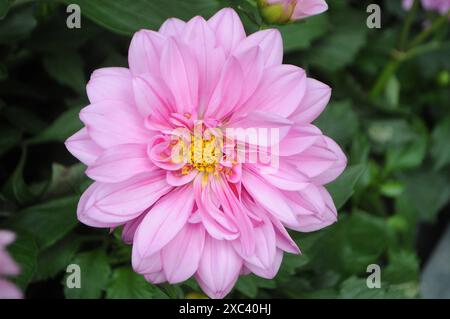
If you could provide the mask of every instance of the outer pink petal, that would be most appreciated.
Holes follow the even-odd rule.
[[[136,218],[126,223],[123,228],[121,236],[122,240],[127,244],[132,244],[133,242],[134,235],[143,218],[144,218],[147,212],[144,212]]]
[[[231,52],[235,55],[237,55],[248,50],[249,49],[257,46],[261,49],[265,66],[267,67],[280,65],[282,63],[283,55],[283,44],[281,35],[279,31],[275,29],[268,29],[266,30],[259,31],[252,34],[240,42],[236,48]]]
[[[146,117],[150,115],[155,120],[168,123],[168,118],[175,110],[172,106],[176,103],[169,88],[165,84],[165,83],[161,78],[153,76],[150,74],[143,74],[133,79],[133,89],[137,108],[142,116]]]
[[[298,224],[288,225],[287,226],[298,231],[307,232],[314,231],[325,227],[337,221],[337,213],[330,195],[328,193],[324,187],[311,185],[309,187],[296,194],[296,196],[291,196],[289,204],[290,204],[297,214]]]
[[[294,125],[291,129],[286,137],[282,139],[278,147],[279,155],[284,156],[289,156],[301,153],[310,147],[322,136],[322,132],[316,127],[312,125]]]
[[[113,227],[122,224],[135,218],[159,199],[163,195],[170,191],[172,187],[166,183],[164,172],[155,171],[150,173],[145,173],[120,183],[108,184],[96,182],[91,185],[80,198],[77,211],[78,219],[85,224],[95,227]]]
[[[158,251],[172,240],[179,232],[183,228],[192,212],[194,204],[194,194],[191,186],[183,186],[174,190],[159,200],[150,210],[141,223],[135,234],[134,243],[140,256],[150,256]]]
[[[165,21],[161,26],[158,32],[168,37],[171,36],[176,36],[180,35],[184,28],[186,24],[185,22],[177,18],[170,18]]]
[[[232,112],[234,108],[241,98],[243,78],[243,71],[237,59],[230,56],[223,67],[220,79],[212,95],[205,113],[205,118],[212,117],[217,119],[221,119]]]
[[[254,228],[253,234],[255,242],[255,251],[251,256],[247,256],[242,253],[242,246],[235,241],[234,240],[234,245],[235,249],[238,253],[246,262],[259,267],[265,268],[269,268],[272,264],[275,257],[276,249],[276,241],[275,232],[271,222],[264,214],[260,211],[258,215],[263,218],[263,223],[259,226]]]
[[[331,96],[331,88],[327,85],[319,81],[309,78],[306,81],[306,92],[297,109],[289,118],[297,123],[306,124],[310,123],[316,119],[322,112],[325,108],[329,101]]]
[[[141,30],[135,33],[132,39],[129,49],[128,58],[130,70],[135,76],[144,73],[150,73],[155,75],[159,74],[160,67],[159,66],[160,59],[163,46],[166,41],[166,37],[157,32],[149,30]]]
[[[83,128],[77,132],[70,137],[65,141],[65,145],[69,152],[83,163],[86,165],[92,165],[95,161],[102,153],[102,149],[95,143],[92,140],[89,136],[86,128]]]
[[[197,270],[203,250],[205,234],[205,229],[200,223],[196,224],[187,223],[185,226],[170,243],[165,246],[162,250],[162,258],[164,273],[169,283],[178,283],[186,280],[193,275]]]
[[[213,30],[215,34],[218,44],[224,48],[226,56],[245,38],[245,31],[241,21],[238,15],[233,9],[229,8],[224,8],[218,12],[208,20],[208,23]]]
[[[204,108],[208,102],[213,91],[219,79],[221,70],[225,61],[224,49],[216,46],[216,41],[214,32],[208,24],[202,17],[196,16],[188,22],[181,36],[184,41],[194,54],[197,61],[198,69],[198,76],[199,98],[198,113],[202,115],[204,114]]]
[[[283,254],[282,250],[278,249],[277,248],[275,256],[272,263],[269,267],[264,267],[266,268],[255,266],[255,265],[248,262],[245,263],[245,267],[246,267],[251,271],[257,275],[264,278],[269,279],[273,279],[276,275],[277,274],[281,264],[283,256]]]
[[[124,181],[136,175],[154,170],[156,167],[150,160],[147,153],[147,146],[143,144],[124,144],[108,148],[86,171],[86,173],[90,178],[100,182],[111,183],[115,183]]]
[[[86,88],[90,103],[102,102],[108,100],[124,101],[122,102],[133,104],[134,98],[131,83],[132,80],[130,71],[125,68],[107,68],[94,71],[89,82],[88,83]]]
[[[306,86],[306,75],[304,70],[298,67],[291,65],[277,65],[266,69],[258,87],[250,99],[242,107],[243,110],[254,110],[270,112],[277,114],[281,116],[287,117],[296,111],[305,94]]]
[[[4,250],[0,247],[0,276],[6,275],[7,276],[14,276],[19,274],[20,272],[20,268],[16,262],[12,259],[8,252]]]
[[[16,236],[12,231],[4,230],[0,230],[0,248],[8,245],[15,241],[16,237]]]
[[[144,276],[146,280],[153,284],[159,284],[167,281],[167,280],[163,271],[158,271],[160,272],[156,272],[147,274]]]
[[[192,54],[187,46],[177,41],[173,38],[170,37],[163,49],[160,62],[160,68],[162,77],[172,92],[175,99],[178,113],[183,114],[191,112],[197,107],[198,99],[198,91],[199,77],[197,65],[195,58]]]
[[[282,192],[276,188],[272,186],[249,170],[244,169],[242,173],[242,182],[245,188],[254,200],[283,222],[291,223],[295,224],[296,222],[295,214],[286,202]]]
[[[342,173],[346,166],[347,160],[345,155],[337,144],[331,139],[325,136],[320,137],[315,144],[303,152],[290,157],[291,163],[296,163],[297,169],[309,177],[310,177],[313,182],[317,184],[327,184],[333,180]]]
[[[15,285],[10,282],[3,279],[0,279],[0,299],[20,299],[24,298],[22,293]]]
[[[203,291],[211,298],[223,298],[229,293],[237,280],[242,266],[242,258],[238,256],[233,247],[231,242],[224,240],[216,240],[209,236],[206,236],[205,244],[196,277]]]
[[[134,271],[140,274],[148,274],[156,272],[162,271],[162,263],[161,252],[159,251],[151,255],[142,256],[139,252],[137,246],[133,244],[132,255],[132,265]]]
[[[328,8],[328,6],[325,0],[300,0],[302,1],[298,1],[293,13],[292,18],[295,19],[300,19],[319,14],[325,12]]]
[[[134,143],[147,143],[152,135],[149,131],[144,128],[144,120],[134,107],[118,101],[106,101],[90,105],[81,110],[80,114],[80,118],[86,126],[88,131],[89,135],[95,143],[102,147],[107,148],[116,145]]]

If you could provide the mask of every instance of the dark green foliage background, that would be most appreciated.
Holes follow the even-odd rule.
[[[387,78],[379,92],[370,94],[374,83],[390,60],[403,54],[397,50],[405,15],[399,1],[378,1],[382,9],[382,29],[366,28],[366,6],[374,1],[329,0],[329,12],[301,22],[277,27],[284,34],[285,62],[304,67],[310,76],[329,84],[333,89],[332,101],[317,122],[318,126],[342,146],[349,158],[349,166],[342,176],[329,186],[339,211],[339,223],[318,232],[293,235],[303,252],[301,256],[285,255],[279,274],[274,280],[264,280],[252,275],[240,278],[231,297],[293,298],[419,298],[419,277],[421,261],[417,251],[419,225],[436,223],[443,215],[450,198],[449,164],[450,160],[450,39],[448,35],[448,23],[444,23],[429,39],[399,62],[396,71]],[[198,14],[209,16],[222,7],[231,6],[237,9],[249,34],[264,26],[251,0],[113,0],[78,0],[54,1],[0,0],[0,229],[13,229],[19,238],[9,249],[22,267],[22,274],[13,280],[26,292],[26,297],[109,298],[152,298],[199,297],[200,290],[194,280],[178,285],[153,286],[130,270],[130,248],[120,242],[119,229],[110,235],[107,230],[95,229],[79,224],[76,219],[76,206],[80,195],[90,182],[84,175],[84,168],[65,149],[63,141],[81,127],[77,112],[88,103],[84,87],[93,69],[108,66],[126,66],[128,46],[132,33],[141,28],[157,28],[166,18],[174,16],[186,19]],[[77,262],[81,267],[84,282],[81,289],[64,289],[66,265]],[[65,5],[69,3],[79,3],[82,15],[82,29],[67,29]],[[374,262],[382,267],[382,289],[366,289],[366,266]],[[434,15],[419,10],[412,25],[411,36],[420,33],[425,19],[436,19]]]

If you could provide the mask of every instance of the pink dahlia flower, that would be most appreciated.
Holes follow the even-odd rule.
[[[22,298],[22,294],[20,290],[13,284],[4,278],[6,276],[13,276],[18,275],[20,271],[19,267],[12,258],[11,258],[6,249],[6,246],[13,242],[15,240],[15,236],[12,232],[0,230],[0,299],[17,299]]]
[[[442,15],[446,13],[450,10],[450,0],[421,0],[421,3],[424,9],[428,11],[436,11],[440,13]],[[414,0],[403,0],[403,7],[407,10],[408,10],[412,7]]]
[[[202,288],[211,298],[222,298],[231,290],[240,274],[254,273],[265,278],[273,278],[278,271],[284,252],[299,253],[299,249],[287,232],[286,228],[304,232],[318,230],[336,221],[337,213],[331,197],[323,185],[335,179],[346,167],[346,158],[338,145],[310,123],[322,112],[329,100],[331,91],[327,85],[306,76],[305,71],[297,66],[282,64],[283,48],[281,36],[277,30],[269,29],[247,36],[238,15],[231,9],[223,9],[207,21],[197,16],[186,22],[173,18],[166,21],[158,31],[142,30],[134,35],[129,50],[129,68],[105,68],[94,71],[87,86],[90,104],[81,111],[80,117],[85,126],[65,142],[71,153],[88,166],[86,174],[95,181],[81,197],[77,212],[79,220],[89,226],[110,228],[124,225],[122,235],[125,242],[132,244],[132,263],[134,270],[153,283],[179,283],[194,275]],[[232,135],[234,129],[246,134]]]

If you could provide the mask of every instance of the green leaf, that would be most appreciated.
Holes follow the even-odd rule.
[[[78,93],[83,94],[85,90],[86,81],[83,69],[83,62],[79,54],[75,50],[69,51],[59,51],[58,53],[45,56],[43,62],[45,68],[49,75],[62,85],[65,85],[71,88]]]
[[[21,138],[21,134],[20,130],[17,129],[8,125],[4,125],[0,124],[0,156],[7,152],[13,147],[19,144]]]
[[[100,298],[103,292],[107,287],[110,276],[111,270],[108,258],[103,250],[98,249],[98,250],[91,251],[78,254],[73,260],[72,263],[78,265],[81,271],[81,288],[70,288],[66,286],[67,274],[65,277],[63,282],[64,286],[64,293],[67,298],[72,299],[93,299]]]
[[[5,116],[11,124],[25,132],[32,134],[36,134],[41,131],[45,128],[47,124],[35,113],[25,108],[16,106],[8,106],[10,107],[5,107],[3,112]]]
[[[386,101],[390,107],[395,108],[398,106],[400,93],[400,83],[396,76],[392,76],[388,81],[386,85],[385,92]]]
[[[3,19],[5,17],[9,10],[11,6],[14,1],[15,0],[0,0],[0,19]]]
[[[397,197],[399,196],[403,193],[404,189],[404,184],[398,181],[385,181],[380,187],[380,193],[388,197]]]
[[[313,49],[309,51],[306,56],[307,61],[313,65],[324,70],[334,72],[339,70],[345,67],[354,61],[356,55],[365,44],[368,30],[365,26],[365,16],[359,11],[349,8],[344,8],[343,10],[335,11],[331,17],[332,23],[330,27],[331,32]]]
[[[64,194],[72,193],[79,194],[81,191],[81,185],[87,180],[84,173],[86,168],[83,164],[79,163],[67,167],[57,163],[52,163],[52,172],[51,179],[47,188],[44,194],[44,197],[53,197]]]
[[[438,124],[434,129],[432,134],[431,149],[431,155],[434,161],[434,165],[436,170],[438,170],[450,163],[450,116],[448,116],[440,122]]]
[[[440,209],[446,205],[450,199],[450,185],[447,176],[427,170],[421,170],[423,171],[412,172],[402,177],[402,180],[405,185],[405,193],[404,195],[409,202],[420,219],[426,221],[433,221]]]
[[[21,271],[19,275],[12,280],[24,291],[28,285],[31,281],[36,270],[38,252],[38,248],[33,236],[25,231],[16,231],[17,239],[8,248],[9,251],[14,259],[20,266]]]
[[[348,145],[353,139],[358,129],[359,124],[358,122],[358,118],[352,107],[351,101],[347,100],[336,102],[330,103],[325,110],[315,122],[315,123],[326,135],[332,137],[339,145]]]
[[[72,235],[70,235],[55,244],[49,247],[40,253],[38,257],[37,268],[33,281],[45,280],[56,275],[60,272],[66,269],[75,255],[81,244],[81,239]]]
[[[328,22],[326,13],[312,17],[308,18],[300,23],[294,23],[281,26],[277,27],[282,35],[284,46],[284,52],[287,53],[300,49],[305,49],[310,47],[312,41],[323,36],[327,32],[328,28]]]
[[[6,183],[3,188],[3,194],[10,199],[16,202],[20,205],[28,204],[35,200],[37,196],[30,188],[26,183],[23,175],[26,161],[27,157],[27,148],[23,147],[21,157],[18,164],[16,168]]]
[[[35,27],[37,23],[34,17],[32,8],[28,6],[27,7],[18,9],[8,15],[5,19],[1,21],[0,26],[0,44],[9,44],[18,41],[22,40],[28,36]]]
[[[272,280],[268,280],[257,276],[253,274],[248,274],[250,275],[241,276],[236,284],[236,289],[245,295],[251,298],[256,298],[258,294],[259,289],[263,288],[270,289],[275,288],[275,282]]]
[[[357,182],[366,168],[365,164],[358,164],[356,165],[348,166],[345,170],[336,180],[326,186],[331,195],[334,201],[335,205],[337,209],[341,208],[345,203],[352,195],[354,193],[354,189]]]
[[[77,225],[76,213],[76,209],[79,198],[79,196],[72,196],[70,197],[60,198],[29,207],[15,215],[13,219],[10,222],[13,227],[18,229],[22,229],[27,231],[35,236],[37,243],[42,250],[52,245],[67,234],[69,232]]]
[[[167,296],[156,286],[146,281],[144,277],[134,272],[131,267],[127,266],[118,268],[113,271],[112,277],[106,291],[106,297],[110,299],[158,299],[167,298]]]
[[[419,263],[417,255],[412,251],[404,250],[399,251],[394,251],[390,252],[389,257],[389,263],[383,272],[383,281],[389,282],[391,284],[399,284],[413,281],[418,282],[419,278]]]
[[[68,4],[78,4],[81,9],[81,13],[100,25],[121,34],[130,35],[142,28],[153,29],[157,30],[166,19],[172,17],[176,17],[185,20],[190,18],[196,15],[209,16],[219,9],[219,2],[214,0],[192,0],[188,1],[166,0],[133,0],[135,1],[121,0],[110,1],[108,0],[98,0],[94,1],[88,0],[62,0]]]
[[[43,131],[39,134],[29,140],[29,143],[34,144],[52,142],[63,142],[82,127],[82,124],[78,116],[79,116],[80,108],[71,108],[63,113],[49,126]]]

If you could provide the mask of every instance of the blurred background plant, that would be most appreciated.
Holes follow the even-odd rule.
[[[0,229],[13,229],[19,237],[9,250],[21,266],[22,274],[14,279],[28,297],[81,298],[198,298],[203,296],[193,279],[179,285],[153,286],[132,271],[130,264],[130,248],[120,242],[120,228],[111,233],[83,226],[76,220],[76,205],[80,195],[90,182],[84,175],[84,169],[65,149],[63,141],[82,126],[77,116],[80,108],[88,103],[85,91],[86,82],[92,70],[105,66],[127,66],[126,56],[131,35],[140,28],[157,29],[166,18],[174,16],[184,19],[197,15],[209,16],[221,7],[232,6],[238,11],[249,34],[261,28],[276,27],[283,33],[286,62],[303,67],[312,76],[333,87],[332,101],[316,124],[343,146],[349,158],[349,166],[343,175],[329,187],[340,213],[338,223],[319,232],[293,235],[303,252],[301,256],[286,255],[278,275],[273,281],[245,275],[238,282],[231,297],[291,298],[420,298],[420,275],[448,225],[450,190],[450,43],[448,18],[422,9],[417,2],[408,13],[401,7],[401,1],[328,0],[329,9],[326,13],[293,23],[271,26],[263,22],[254,0],[117,0],[113,1],[101,0],[0,0]],[[65,288],[66,266],[71,263],[78,263],[84,272],[82,289]],[[381,7],[381,29],[366,28],[366,6],[376,1]],[[80,29],[68,29],[66,7],[70,3],[80,4],[82,16]],[[370,264],[381,265],[381,289],[368,289],[366,267]]]

